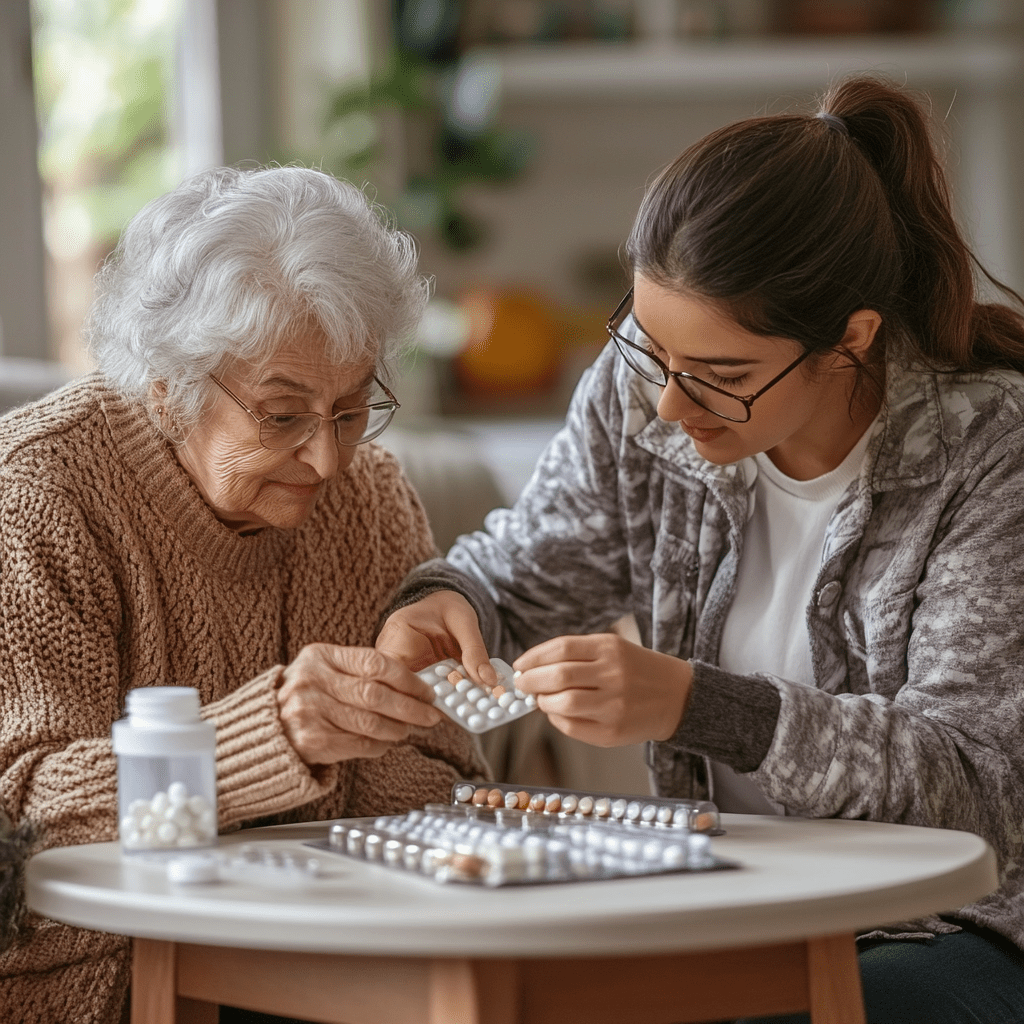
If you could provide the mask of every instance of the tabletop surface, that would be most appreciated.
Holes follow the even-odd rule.
[[[116,842],[57,848],[37,854],[27,866],[26,891],[31,908],[65,923],[142,937],[238,947],[371,954],[477,956],[609,955],[764,944],[868,929],[873,926],[956,909],[993,890],[997,884],[995,855],[985,841],[969,833],[841,819],[814,820],[725,814],[725,834],[713,840],[713,852],[741,864],[734,870],[493,889],[451,884],[328,853],[319,853],[322,875],[288,889],[225,881],[189,886],[169,884],[164,866],[122,856]],[[271,843],[277,849],[312,855],[304,841],[326,836],[328,822],[250,830],[220,837],[220,848],[245,842]]]

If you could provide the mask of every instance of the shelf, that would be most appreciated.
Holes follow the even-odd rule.
[[[475,52],[500,68],[503,92],[508,99],[603,97],[611,96],[704,95],[719,97],[730,93],[771,92],[794,90],[820,91],[830,79],[849,73],[872,71],[894,74],[914,88],[974,87],[987,92],[1018,79],[1024,68],[1024,46],[1018,38],[949,34],[730,40],[685,44],[617,43],[538,44],[482,48]]]

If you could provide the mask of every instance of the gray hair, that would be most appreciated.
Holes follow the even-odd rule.
[[[86,331],[89,349],[109,383],[125,397],[145,401],[154,383],[166,389],[165,401],[180,427],[195,424],[213,385],[208,375],[233,358],[260,365],[297,332],[315,326],[327,337],[325,358],[335,364],[373,360],[381,377],[390,377],[399,344],[414,333],[429,295],[430,281],[418,274],[415,240],[395,227],[359,189],[324,172],[297,167],[253,169],[215,168],[192,177],[169,193],[150,202],[128,223],[117,247],[96,276],[96,294]]]

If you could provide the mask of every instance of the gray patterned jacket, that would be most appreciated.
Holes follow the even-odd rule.
[[[553,439],[514,509],[491,512],[484,531],[461,537],[444,562],[427,563],[406,584],[401,603],[441,584],[463,591],[476,605],[491,653],[510,658],[551,636],[601,631],[626,612],[635,614],[644,646],[695,661],[695,690],[770,688],[779,712],[766,752],[750,778],[794,815],[869,819],[965,830],[981,835],[998,851],[1000,890],[957,913],[994,929],[1024,948],[1024,638],[1024,377],[1013,373],[943,374],[888,367],[886,404],[871,437],[860,478],[845,492],[828,526],[820,570],[807,611],[815,686],[804,686],[774,677],[736,677],[715,668],[724,621],[733,597],[748,508],[748,492],[738,466],[714,466],[701,458],[679,426],[657,419],[655,389],[641,381],[608,346],[578,387],[564,429]],[[659,792],[682,796],[706,796],[705,753],[684,723],[674,739],[650,745],[649,763]]]

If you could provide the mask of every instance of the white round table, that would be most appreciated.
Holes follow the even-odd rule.
[[[856,1024],[864,1019],[853,935],[872,926],[955,909],[993,890],[997,883],[994,852],[979,838],[967,833],[866,822],[723,815],[726,834],[714,840],[714,852],[741,864],[736,870],[498,889],[438,884],[423,877],[321,852],[322,875],[291,889],[232,882],[185,886],[168,883],[163,866],[122,856],[113,843],[50,849],[32,858],[27,871],[27,899],[32,909],[61,922],[134,936],[133,1022],[165,1024],[178,1020],[215,1021],[217,1002],[340,1024],[476,1024],[692,1021],[810,1009],[814,1023]],[[326,823],[246,831],[221,838],[221,845],[254,842],[309,855],[303,840],[324,838]]]

